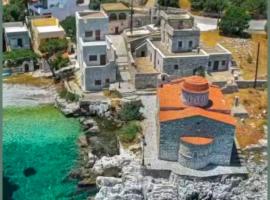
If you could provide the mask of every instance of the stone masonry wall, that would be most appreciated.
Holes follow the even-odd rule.
[[[179,160],[178,159],[179,146],[180,142],[179,141],[181,136],[191,136],[210,137],[214,137],[213,150],[211,161],[212,164],[223,165],[228,165],[230,162],[231,153],[234,140],[234,135],[235,127],[231,125],[226,124],[213,120],[204,117],[196,116],[181,120],[169,121],[160,123],[160,134],[159,157],[161,159],[175,161]]]
[[[208,63],[208,56],[195,56],[191,57],[182,57],[168,58],[164,58],[163,71],[163,72],[168,74],[171,75],[175,75],[179,76],[179,79],[181,77],[193,75],[194,70],[201,66],[206,68]],[[178,69],[175,69],[175,65],[178,65]]]
[[[156,88],[157,87],[157,83],[158,83],[157,77],[159,73],[149,73],[145,74],[139,73],[141,74],[135,74],[135,88],[138,89],[152,88]]]

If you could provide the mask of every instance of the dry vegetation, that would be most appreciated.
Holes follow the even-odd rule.
[[[232,52],[234,60],[236,61],[241,70],[243,78],[248,80],[254,78],[256,62],[257,52],[257,47],[259,41],[261,46],[260,51],[259,61],[258,78],[263,79],[267,78],[267,38],[266,34],[262,33],[258,34],[252,34],[250,39],[231,38],[219,35],[218,31],[209,31],[207,32],[201,32],[201,39],[205,44],[209,46],[213,46],[219,43],[225,47]]]
[[[240,119],[239,118],[237,125],[236,132],[238,141],[241,147],[244,147],[251,144],[255,144],[259,141],[258,140],[264,137],[263,124],[265,126],[267,118],[266,120],[267,100],[267,91],[265,90],[246,89],[242,89],[237,93],[225,95],[225,98],[232,104],[235,96],[239,96],[240,100],[240,101],[245,107],[249,114],[249,118],[244,120],[242,123]]]
[[[190,0],[179,0],[179,2],[180,8],[190,10],[191,6]]]
[[[33,77],[32,75],[28,74],[19,74],[17,75],[13,75],[9,77],[4,79],[3,81],[4,83],[15,84],[21,84],[34,86],[41,87],[48,86],[52,84],[53,84],[53,80],[48,78],[41,78]]]

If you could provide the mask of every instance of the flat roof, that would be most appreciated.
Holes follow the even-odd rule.
[[[80,37],[80,43],[84,46],[107,46],[107,45],[106,41],[83,41],[82,37],[81,39]]]
[[[57,32],[64,31],[64,29],[60,26],[38,26],[40,27],[36,27],[38,32],[41,33]]]
[[[201,46],[204,51],[209,54],[231,54],[230,52],[219,44],[218,44],[215,46],[211,47],[206,45],[202,43]]]
[[[21,32],[28,32],[28,31],[27,27],[23,26],[24,27],[20,27],[16,26],[18,27],[6,27],[4,28],[6,33],[10,33]]]
[[[83,12],[78,12],[79,16],[83,18],[105,18],[109,17],[103,12],[99,11],[81,11]]]
[[[202,56],[207,55],[204,51],[200,50],[198,54],[197,51],[197,50],[192,51],[188,52],[177,52],[179,53],[170,52],[165,45],[160,42],[162,41],[150,41],[153,45],[154,46],[161,51],[161,53],[165,56],[180,56],[178,57],[184,56],[182,57],[189,56]]]
[[[130,10],[127,6],[120,2],[116,3],[107,3],[101,4],[102,9],[105,11],[128,11]]]

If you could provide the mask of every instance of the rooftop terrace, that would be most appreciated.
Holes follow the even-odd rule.
[[[159,49],[162,54],[167,57],[174,56],[180,57],[183,56],[181,57],[192,56],[207,56],[206,52],[201,49],[199,52],[196,50],[188,52],[180,52],[178,53],[170,52],[165,45],[160,42],[162,41],[153,41],[155,40],[151,41],[151,42],[155,48]]]
[[[130,10],[127,6],[122,3],[118,2],[120,3],[107,3],[101,4],[102,9],[105,11],[128,11]]]
[[[78,12],[79,17],[86,19],[93,18],[93,19],[98,18],[105,18],[109,17],[103,12],[97,11],[81,11],[83,12]]]

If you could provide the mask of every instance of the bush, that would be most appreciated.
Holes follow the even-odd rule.
[[[141,112],[140,113],[140,108],[143,106],[140,100],[139,102],[135,101],[137,102],[133,102],[125,103],[121,109],[120,113],[119,114],[119,118],[124,121],[141,120],[143,119],[143,116]]]
[[[24,21],[25,15],[25,11],[26,7],[23,1],[21,0],[11,0],[8,5],[3,6],[3,21],[5,22],[9,22]]]
[[[178,0],[158,0],[158,3],[160,6],[171,7],[179,8]]]
[[[74,43],[76,40],[76,25],[75,16],[68,16],[68,17],[64,19],[64,20],[60,22],[61,25],[64,29],[68,37],[69,36]]]
[[[242,36],[245,30],[249,28],[249,20],[251,19],[249,14],[248,13],[244,8],[233,6],[231,6],[225,13],[225,14],[221,19],[219,23],[219,28],[222,33],[226,35],[233,35]]]
[[[11,67],[21,65],[24,61],[29,60],[37,61],[36,60],[38,59],[38,55],[31,50],[27,49],[20,49],[16,50],[13,50],[8,52],[4,52],[3,57],[3,63],[7,62],[8,60],[6,68],[7,67]]]
[[[50,63],[54,70],[57,70],[67,66],[69,62],[69,59],[67,58],[63,58],[63,56],[61,55],[57,55],[55,59],[53,59]]]
[[[141,128],[138,122],[136,121],[130,121],[122,126],[120,130],[118,131],[118,135],[121,142],[125,143],[129,143],[134,141],[136,139],[137,135],[137,134],[141,132]]]
[[[61,98],[65,99],[65,100],[70,102],[74,102],[79,100],[79,96],[76,94],[72,93],[68,91],[64,88],[59,92],[60,99]]]

